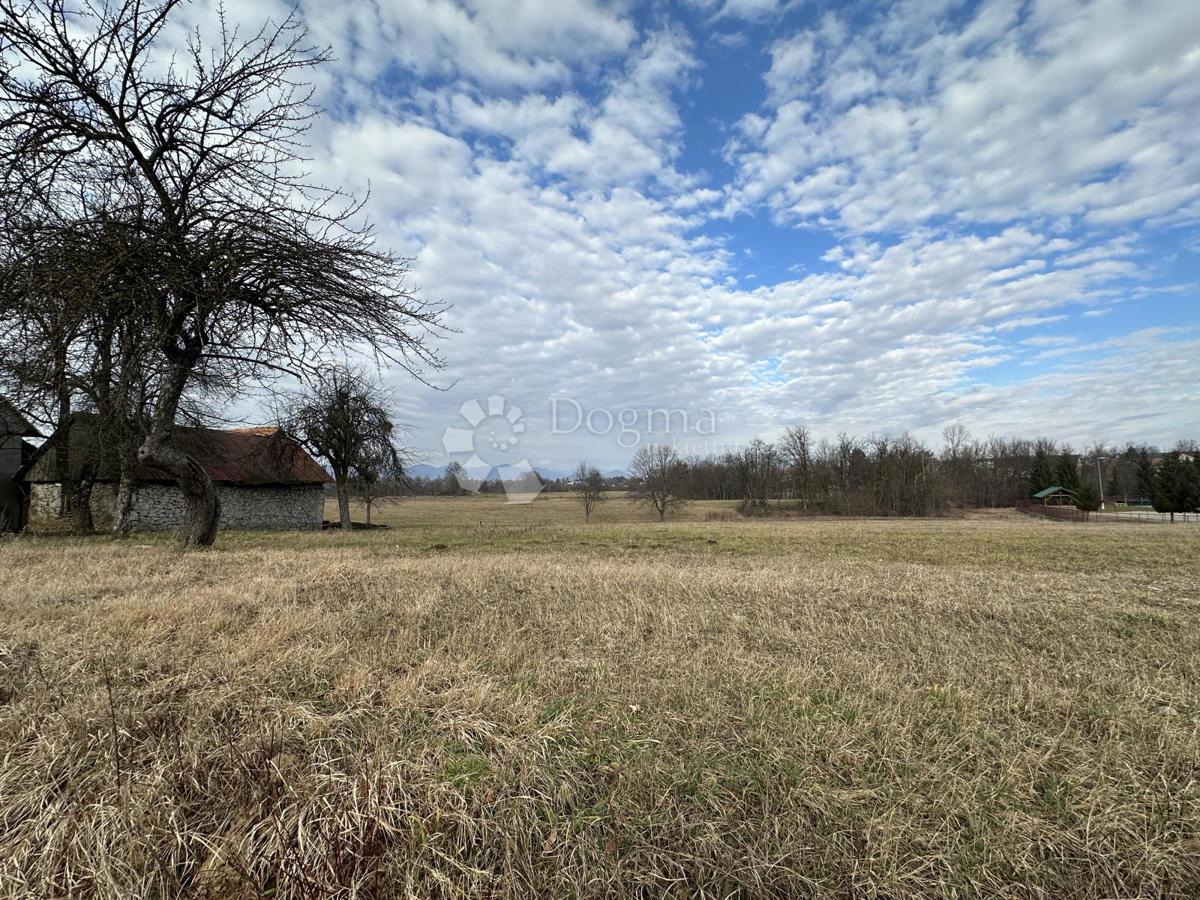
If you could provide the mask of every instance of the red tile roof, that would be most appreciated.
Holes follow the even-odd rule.
[[[176,445],[203,466],[214,482],[249,485],[288,484],[322,484],[332,480],[328,474],[309,454],[273,426],[224,430],[193,428],[176,428]],[[168,478],[167,474],[147,466],[145,472],[139,472],[138,477],[145,480]]]
[[[215,482],[245,485],[286,485],[325,484],[333,479],[306,451],[274,426],[224,430],[176,427],[174,445],[198,462]],[[78,413],[72,416],[70,430],[60,430],[38,448],[17,474],[23,480],[54,483],[64,479],[54,465],[55,455],[49,452],[69,437],[72,477],[77,478],[85,461],[90,462],[99,481],[116,481],[119,476],[119,460],[111,447],[102,452],[97,447],[93,415]],[[133,474],[135,479],[144,482],[168,482],[174,480],[170,474],[155,465],[139,464]]]

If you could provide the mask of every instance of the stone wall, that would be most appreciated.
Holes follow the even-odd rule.
[[[57,484],[31,484],[30,489],[30,497],[29,516],[31,525],[43,524],[57,519],[60,506],[61,486]]]
[[[292,487],[281,486],[249,487],[220,486],[222,527],[251,530],[319,530],[324,516],[324,485],[307,485]]]
[[[221,507],[221,528],[247,530],[315,530],[321,527],[324,507],[324,493],[322,485],[284,486],[244,486],[218,485]],[[135,488],[132,513],[132,526],[135,531],[161,531],[175,529],[182,519],[184,506],[181,493],[175,485],[143,484]],[[36,484],[32,486],[30,510],[31,527],[45,526],[58,520],[60,486],[56,484]],[[94,486],[91,503],[93,516],[97,530],[111,529],[115,523],[116,485],[105,483]]]

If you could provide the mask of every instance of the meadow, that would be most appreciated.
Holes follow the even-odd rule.
[[[607,502],[588,526],[569,496],[548,496],[526,507],[487,498],[415,499],[374,510],[387,529],[341,534],[223,534],[212,552],[179,553],[166,538],[21,537],[0,545],[0,896],[137,898],[528,897],[1197,897],[1200,886],[1200,528],[1056,523],[1003,512],[940,520],[739,519],[728,505],[696,503],[665,525],[620,499]]]

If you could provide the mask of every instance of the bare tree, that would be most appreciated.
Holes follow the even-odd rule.
[[[401,450],[394,444],[390,446],[367,448],[362,455],[360,463],[352,473],[350,482],[354,495],[364,508],[366,525],[371,526],[373,508],[378,503],[398,503],[404,493],[411,490],[412,486],[405,471],[406,465]]]
[[[592,515],[597,504],[603,502],[607,499],[605,492],[604,479],[598,469],[588,466],[586,462],[581,462],[575,472],[573,481],[575,489],[585,516],[585,522],[590,523]]]
[[[682,494],[686,471],[683,463],[672,446],[665,444],[640,446],[632,458],[629,471],[636,482],[629,495],[632,501],[648,503],[654,510],[661,522],[669,513],[677,511],[688,502]]]
[[[355,200],[311,182],[304,174],[302,137],[315,114],[305,74],[329,55],[310,45],[305,31],[293,17],[245,36],[224,27],[211,47],[195,32],[180,57],[160,48],[162,33],[182,0],[127,0],[78,6],[65,0],[0,1],[0,226],[9,231],[23,224],[23,208],[49,209],[59,222],[92,221],[100,210],[128,224],[147,264],[138,272],[142,345],[152,351],[158,377],[137,457],[169,472],[177,479],[187,510],[180,538],[188,545],[212,544],[219,520],[218,493],[204,469],[175,445],[174,432],[184,394],[216,384],[226,387],[283,371],[313,376],[331,353],[362,348],[420,377],[442,363],[428,341],[440,328],[441,307],[420,300],[404,288],[405,261],[377,248]]]
[[[118,459],[124,489],[135,462],[142,418],[156,383],[146,359],[138,291],[138,251],[123,223],[104,219],[74,224],[47,223],[43,218],[7,232],[8,241],[0,251],[0,388],[23,403],[44,425],[65,432],[77,410],[89,414],[88,431],[99,457]],[[63,440],[55,448],[56,467],[63,480],[62,500],[73,508],[77,532],[89,532],[90,461],[86,449]],[[128,500],[128,489],[119,493]]]
[[[969,495],[971,477],[976,465],[976,448],[968,431],[960,422],[945,426],[943,430],[943,447],[941,458],[943,469],[943,479],[951,505],[959,509],[969,505]]]
[[[455,460],[448,463],[439,481],[439,493],[454,496],[459,496],[469,493],[471,488],[476,484],[477,480],[460,462]]]
[[[302,446],[328,463],[335,481],[341,527],[346,531],[352,528],[349,494],[352,479],[368,479],[403,478],[403,461],[397,442],[399,432],[389,412],[387,394],[363,375],[342,367],[330,369],[309,390],[292,395],[286,400],[278,416],[281,428]]]
[[[770,510],[769,500],[777,493],[781,471],[778,452],[773,445],[758,439],[754,439],[736,455],[736,465],[742,489],[741,511],[745,514],[756,515],[767,515]]]
[[[812,440],[810,431],[802,426],[791,426],[786,429],[780,445],[780,454],[791,478],[794,496],[802,508],[807,508],[812,488],[812,471],[813,463]]]

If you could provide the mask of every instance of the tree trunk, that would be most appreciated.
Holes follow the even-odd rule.
[[[206,471],[191,457],[179,450],[172,442],[179,403],[198,354],[196,350],[190,357],[182,356],[174,362],[165,383],[159,392],[149,433],[137,451],[137,460],[163,469],[175,478],[184,500],[185,514],[177,535],[181,545],[188,548],[213,545],[220,521],[220,502],[216,487]]]
[[[65,381],[61,373],[64,362],[59,364],[58,415],[56,426],[56,435],[59,439],[55,449],[55,464],[60,483],[59,506],[58,516],[65,517],[70,513],[70,504],[75,494],[75,485],[72,477],[70,449],[71,399],[69,391],[65,387]]]
[[[352,530],[352,523],[349,502],[349,497],[346,478],[344,474],[335,473],[336,490],[338,503],[340,523],[343,530],[348,531]]]
[[[123,538],[127,537],[132,533],[133,484],[131,476],[123,472],[120,479],[117,492],[114,525],[114,533]]]
[[[179,542],[186,547],[211,546],[215,541],[220,519],[220,503],[216,488],[208,474],[195,460],[172,445],[168,435],[152,432],[138,450],[138,460],[166,469],[176,480],[184,499],[185,515],[178,533]]]
[[[90,502],[92,493],[93,483],[92,478],[85,474],[78,481],[73,483],[71,503],[75,534],[79,536],[87,536],[94,535],[95,531]]]
[[[123,438],[120,463],[120,475],[117,493],[115,516],[113,530],[119,537],[126,538],[131,534],[133,526],[134,472],[137,458],[136,449]]]

